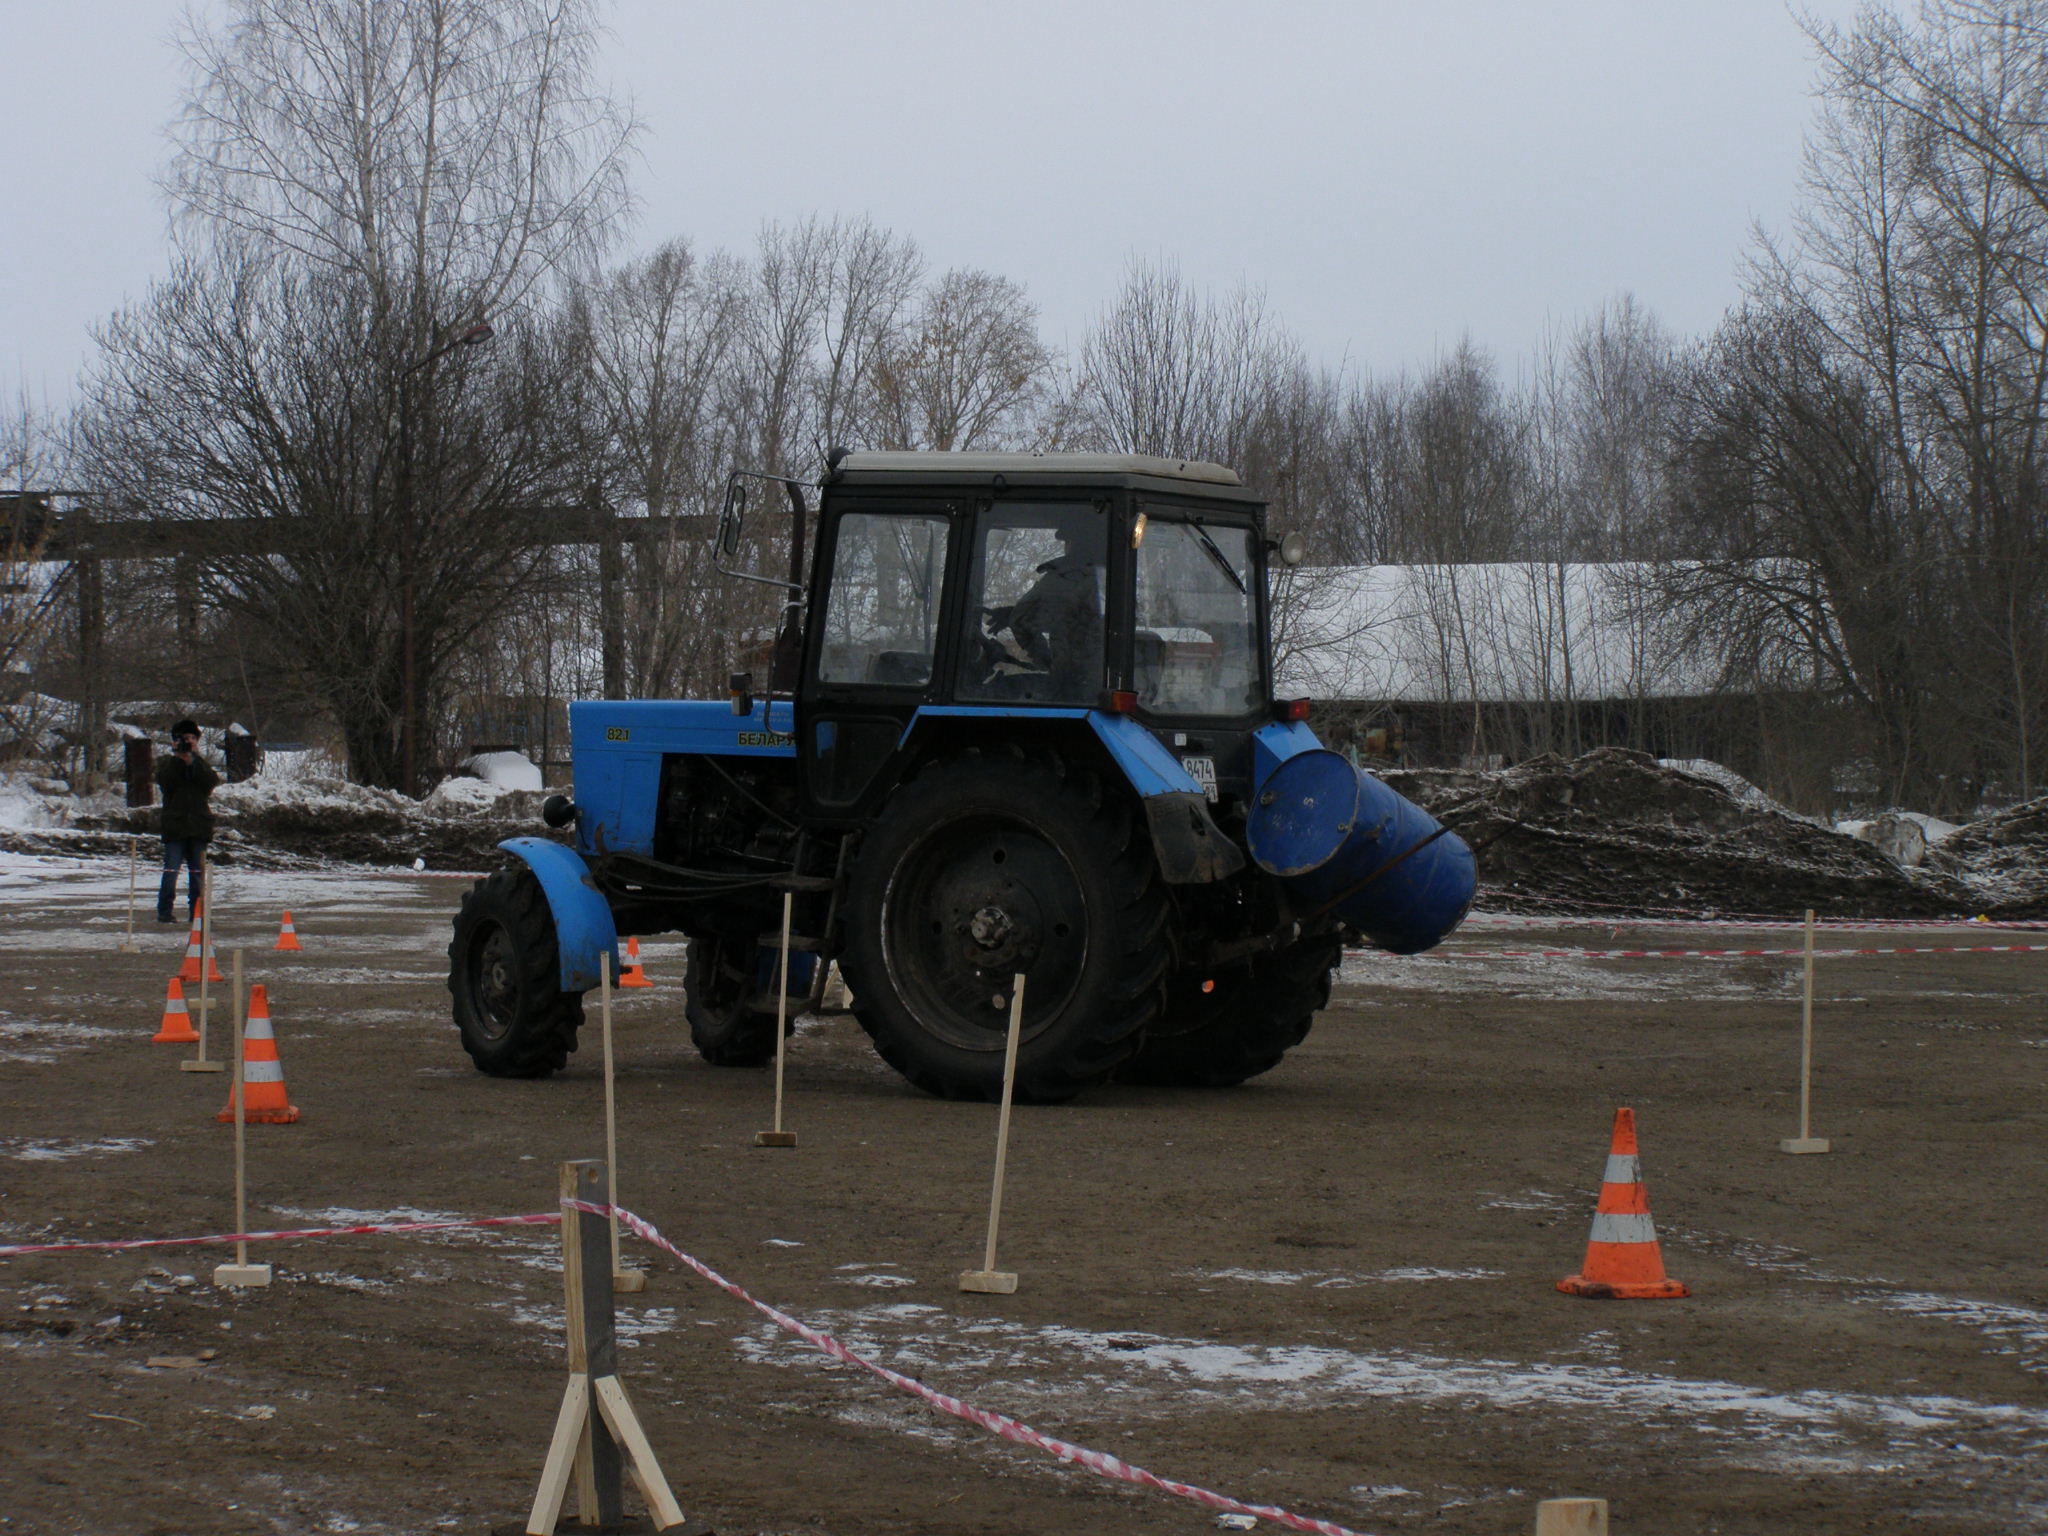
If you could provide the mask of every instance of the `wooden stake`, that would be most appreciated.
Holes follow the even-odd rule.
[[[960,1291],[1011,1295],[1018,1288],[1017,1274],[995,1270],[999,1221],[1005,1181],[1007,1150],[1017,1056],[1021,1030],[1025,977],[1021,972],[1013,976],[994,1176],[983,1268],[962,1273],[958,1280]]]
[[[798,1143],[797,1134],[783,1130],[784,1073],[786,1050],[788,974],[794,893],[785,891],[781,930],[780,962],[778,968],[775,1073],[774,1129],[757,1133],[756,1145],[767,1147],[795,1147]]]
[[[1606,1500],[1591,1498],[1560,1498],[1541,1501],[1538,1506],[1535,1528],[1536,1536],[1608,1536],[1608,1506]]]
[[[528,1536],[553,1536],[571,1483],[576,1487],[579,1517],[585,1525],[615,1528],[622,1522],[621,1453],[659,1531],[682,1523],[683,1517],[618,1376],[615,1319],[611,1288],[592,1281],[609,1263],[605,1229],[565,1202],[574,1199],[607,1206],[612,1203],[604,1167],[594,1161],[560,1164],[568,1380],[526,1529]]]
[[[135,834],[130,835],[130,877],[126,929],[126,936],[121,946],[122,952],[131,954],[140,952],[135,940],[134,931],[138,876],[139,840]]]
[[[212,891],[208,853],[202,848],[200,863],[200,894],[198,906],[201,936],[201,960],[200,995],[197,1001],[199,1016],[199,1037],[197,1057],[179,1064],[182,1071],[205,1073],[218,1073],[226,1070],[226,1065],[207,1056],[211,1003],[208,977],[215,965],[211,943]]]
[[[605,1105],[607,1174],[609,1187],[616,1191],[616,1113],[615,1109],[611,954],[607,951],[600,954],[600,979]],[[648,1281],[645,1272],[622,1266],[618,1220],[615,1213],[609,1221],[610,1239],[610,1272],[613,1290],[620,1293],[637,1293],[645,1290]]]
[[[1812,1154],[1829,1152],[1831,1143],[1826,1139],[1812,1137],[1810,1123],[1814,964],[1814,912],[1809,908],[1805,913],[1804,936],[1804,969],[1800,1082],[1800,1133],[1797,1138],[1781,1140],[1778,1145],[1781,1152],[1791,1154]]]
[[[232,1091],[234,1104],[235,1152],[235,1232],[247,1232],[245,1136],[246,1119],[243,1044],[245,1025],[243,979],[244,950],[233,951],[232,972],[233,1064]],[[215,1267],[214,1284],[225,1287],[262,1287],[271,1284],[271,1267],[266,1264],[249,1264],[246,1239],[236,1241],[236,1262]]]

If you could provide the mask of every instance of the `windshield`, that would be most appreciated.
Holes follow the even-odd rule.
[[[1137,547],[1134,655],[1134,681],[1141,708],[1164,714],[1239,716],[1264,703],[1257,654],[1250,530],[1225,524],[1166,521],[1153,516],[1145,522]]]

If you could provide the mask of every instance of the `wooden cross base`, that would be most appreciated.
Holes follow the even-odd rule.
[[[1603,1498],[1552,1498],[1538,1503],[1535,1536],[1608,1536],[1608,1503]]]
[[[613,1271],[612,1278],[613,1290],[615,1294],[634,1294],[644,1292],[648,1284],[648,1277],[645,1272],[632,1269],[622,1269]]]
[[[226,1063],[214,1060],[186,1060],[179,1063],[180,1070],[185,1072],[218,1073],[226,1071]]]
[[[756,1145],[762,1147],[794,1147],[798,1145],[798,1135],[792,1131],[758,1131],[756,1137]]]
[[[1018,1276],[1014,1273],[988,1270],[962,1272],[958,1282],[960,1291],[993,1294],[1014,1294],[1018,1287]]]
[[[590,1405],[594,1404],[617,1450],[625,1452],[624,1463],[647,1504],[655,1530],[664,1531],[683,1523],[684,1517],[669,1488],[623,1386],[615,1374],[592,1379],[581,1373],[570,1374],[527,1529],[528,1536],[553,1536],[572,1477],[578,1485],[579,1502],[587,1511],[597,1504]]]
[[[1778,1145],[1779,1152],[1789,1154],[1815,1154],[1829,1152],[1831,1146],[1827,1138],[1800,1137],[1781,1140]]]
[[[621,1524],[621,1471],[629,1472],[645,1501],[655,1530],[664,1531],[682,1525],[684,1519],[618,1375],[614,1294],[628,1273],[645,1285],[643,1273],[614,1270],[610,1222],[565,1203],[575,1199],[600,1207],[611,1204],[605,1162],[587,1161],[561,1164],[560,1181],[568,1378],[539,1485],[525,1529],[527,1536],[553,1536],[573,1481],[581,1524],[609,1531]]]
[[[266,1264],[223,1264],[216,1267],[213,1273],[213,1283],[219,1287],[268,1287],[272,1282],[272,1268]]]

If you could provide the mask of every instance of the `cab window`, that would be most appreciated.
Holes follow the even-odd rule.
[[[948,518],[939,515],[847,513],[838,522],[831,580],[826,596],[818,668],[820,682],[921,688],[931,681],[950,526]]]
[[[957,693],[962,699],[1095,705],[1104,687],[1104,627],[1108,514],[1102,507],[1080,503],[1002,504],[985,509],[978,520],[967,585],[965,643],[962,648]]]
[[[1155,516],[1147,518],[1137,539],[1133,679],[1141,708],[1166,715],[1240,716],[1263,703],[1263,684],[1258,665],[1250,531],[1233,525],[1168,520]]]

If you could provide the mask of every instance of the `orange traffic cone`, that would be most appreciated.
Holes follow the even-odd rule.
[[[195,909],[185,959],[177,979],[188,982],[202,981],[202,966],[204,970],[204,979],[210,982],[224,982],[226,978],[220,971],[210,941],[204,933],[204,905]]]
[[[283,912],[281,928],[277,941],[273,947],[273,951],[302,951],[302,946],[297,938],[292,913],[287,909]]]
[[[289,1124],[298,1120],[301,1112],[289,1103],[268,1009],[266,988],[261,984],[252,985],[249,996],[249,1012],[244,1031],[242,1083],[246,1093],[244,1118],[247,1123]],[[228,1103],[217,1116],[219,1122],[232,1123],[235,1119],[234,1090],[231,1085]]]
[[[619,976],[618,984],[620,988],[651,988],[652,984],[645,974],[641,964],[637,937],[630,937],[627,942],[627,969]]]
[[[180,979],[175,977],[169,982],[165,1007],[159,1031],[152,1038],[152,1043],[197,1043],[200,1037],[192,1027]]]
[[[1557,1281],[1557,1290],[1568,1294],[1603,1299],[1656,1299],[1689,1297],[1689,1287],[1667,1276],[1639,1168],[1638,1147],[1632,1108],[1616,1110],[1609,1157],[1581,1273]]]

